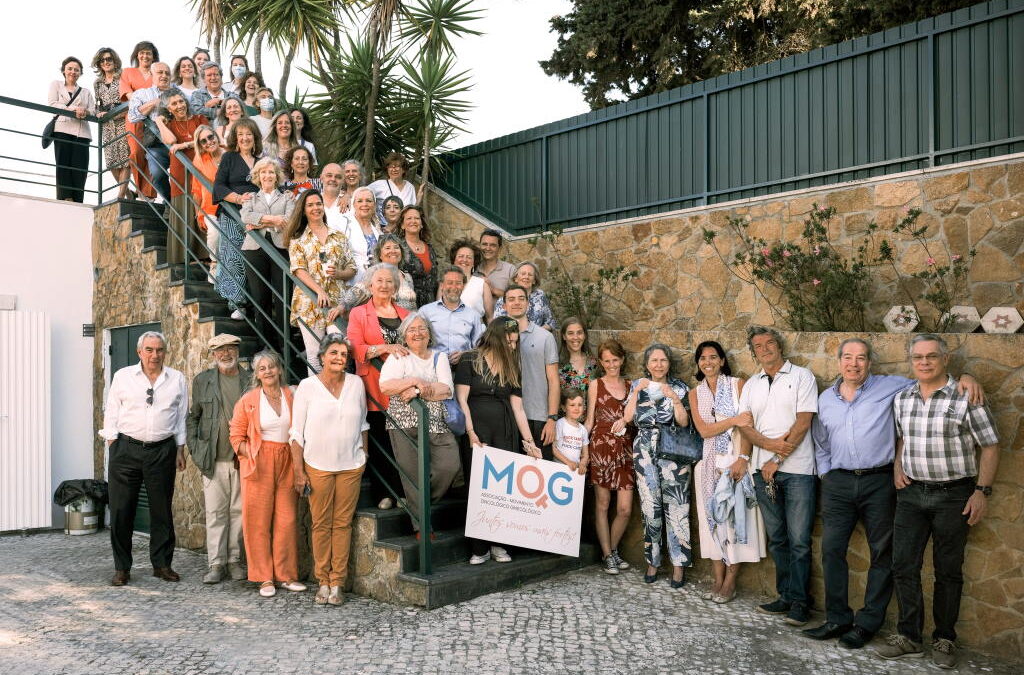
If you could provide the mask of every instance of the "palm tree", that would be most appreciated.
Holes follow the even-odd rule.
[[[367,0],[366,4],[370,12],[366,33],[366,41],[371,50],[372,64],[369,95],[365,115],[363,165],[368,172],[372,172],[374,149],[373,143],[375,132],[377,104],[381,88],[381,65],[397,20],[405,11],[403,0]]]
[[[227,17],[231,12],[233,4],[232,0],[191,0],[191,6],[195,11],[201,31],[214,51],[214,61],[221,64],[221,47],[224,32],[227,27]]]

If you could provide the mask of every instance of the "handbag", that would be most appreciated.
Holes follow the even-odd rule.
[[[458,436],[466,434],[466,421],[465,416],[460,406],[454,396],[454,392],[452,392],[452,397],[442,401],[445,409],[445,422],[452,433]],[[440,352],[434,352],[434,367],[436,372],[437,362]]]
[[[41,135],[41,140],[42,148],[45,149],[50,146],[54,139],[55,125],[60,115],[55,114],[45,127]],[[83,88],[79,87],[70,98],[66,105],[69,108]]]
[[[658,459],[667,459],[682,464],[694,464],[703,458],[703,452],[704,440],[696,429],[692,421],[692,414],[689,409],[688,403],[684,398],[684,407],[687,411],[690,422],[685,426],[679,426],[673,421],[669,426],[660,426],[660,430],[656,455]]]

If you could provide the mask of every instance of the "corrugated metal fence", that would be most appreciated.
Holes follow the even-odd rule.
[[[445,156],[450,168],[440,183],[444,190],[515,234],[557,224],[570,227],[1009,153],[1024,150],[1024,0],[996,0],[940,16],[463,148]]]

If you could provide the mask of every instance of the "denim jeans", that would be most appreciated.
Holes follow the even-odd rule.
[[[969,527],[962,512],[974,489],[973,482],[946,487],[916,483],[897,491],[897,503],[894,528],[893,573],[899,609],[898,633],[916,642],[921,642],[924,618],[924,603],[921,579],[924,552],[930,536],[932,540],[935,581],[932,602],[934,625],[933,638],[956,640],[955,624],[958,618],[963,582],[962,567]]]
[[[170,186],[169,169],[170,163],[169,148],[162,144],[146,147],[146,155],[149,172],[152,183],[159,195],[167,202],[170,200]]]
[[[795,474],[778,471],[774,477],[777,487],[776,501],[772,501],[767,494],[762,474],[759,470],[754,476],[755,486],[768,538],[768,548],[775,565],[777,591],[782,600],[791,604],[810,606],[809,584],[811,560],[811,537],[815,510],[816,476],[812,474]]]
[[[892,471],[870,474],[858,475],[832,470],[822,480],[822,561],[825,583],[826,607],[826,621],[842,625],[854,623],[873,634],[881,627],[893,592],[892,565],[893,525],[896,503],[896,497]],[[862,522],[870,553],[870,567],[868,571],[863,608],[854,615],[849,603],[849,567],[847,560],[850,539],[858,521]]]

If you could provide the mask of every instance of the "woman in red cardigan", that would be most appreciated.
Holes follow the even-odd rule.
[[[229,426],[231,443],[239,460],[242,489],[242,519],[249,580],[260,584],[259,593],[262,597],[272,597],[276,592],[275,581],[288,591],[303,592],[307,587],[298,581],[297,526],[297,497],[292,452],[289,441],[293,400],[291,389],[284,385],[283,368],[279,355],[267,349],[255,355],[252,362],[254,387],[239,399]]]
[[[377,443],[370,443],[369,464],[379,472],[391,488],[397,491],[400,485],[397,469],[381,453],[377,446],[381,446],[393,455],[385,422],[386,399],[381,395],[379,385],[380,363],[390,355],[405,356],[409,351],[399,343],[398,328],[408,311],[394,302],[394,297],[401,280],[398,268],[387,264],[376,264],[366,270],[371,296],[369,301],[352,309],[349,316],[347,335],[355,354],[356,373],[364,380],[367,399],[367,420],[370,426],[369,434]],[[371,493],[381,509],[391,509],[394,505],[391,494],[374,471],[370,471]],[[333,309],[328,321],[334,321]]]

